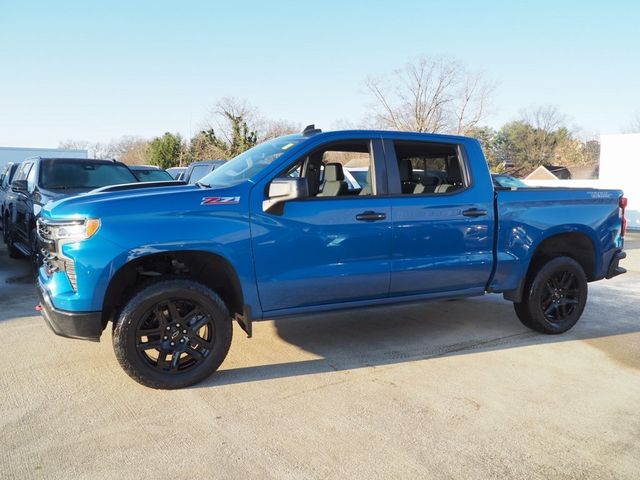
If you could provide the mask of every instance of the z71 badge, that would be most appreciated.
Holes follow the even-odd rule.
[[[234,196],[232,197],[203,197],[202,200],[201,205],[221,205],[234,204],[238,204],[240,200],[240,196]]]

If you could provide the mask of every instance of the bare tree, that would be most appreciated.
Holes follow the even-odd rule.
[[[456,121],[455,134],[465,134],[478,126],[480,121],[487,115],[490,101],[494,91],[495,86],[486,82],[483,78],[482,73],[467,73],[458,92],[454,97],[454,113]]]
[[[128,165],[146,165],[150,164],[149,149],[149,141],[144,139],[137,139],[128,145],[126,151],[117,159]]]
[[[303,129],[299,124],[285,120],[267,120],[263,122],[258,131],[258,140],[261,141],[267,140],[281,136],[299,132]]]
[[[257,131],[262,124],[263,120],[257,108],[252,105],[246,100],[235,97],[222,97],[210,111],[210,119],[207,123],[209,130],[214,130],[219,137],[228,143],[232,143],[233,133],[233,122],[229,120],[232,118],[242,119],[246,124],[249,131]]]
[[[567,121],[566,115],[560,113],[557,107],[553,105],[546,105],[542,106],[532,107],[520,111],[521,120],[532,126],[534,128],[548,133],[553,132],[566,125]]]
[[[118,139],[114,139],[108,142],[92,142],[84,140],[67,140],[59,143],[59,148],[70,149],[78,149],[87,150],[89,157],[93,158],[112,159],[120,159],[137,143],[141,141],[140,138],[132,136],[124,136]]]
[[[487,113],[493,86],[485,81],[482,74],[470,72],[465,66],[453,59],[421,57],[386,76],[368,78],[365,85],[369,93],[376,101],[372,109],[374,124],[381,127],[413,131],[439,133],[444,132],[463,133],[477,125]]]
[[[258,143],[275,137],[297,132],[302,129],[299,124],[285,120],[273,120],[265,118],[257,107],[253,105],[246,100],[235,97],[222,97],[210,111],[210,118],[206,123],[209,130],[213,129],[220,138],[227,142],[231,142],[233,137],[233,123],[230,118],[242,119],[246,124],[249,131],[256,133]]]

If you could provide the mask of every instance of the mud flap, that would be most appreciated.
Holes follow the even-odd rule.
[[[248,338],[252,338],[252,320],[251,307],[247,305],[243,305],[243,313],[241,314],[236,313],[234,320],[236,321],[245,332],[247,334]]]

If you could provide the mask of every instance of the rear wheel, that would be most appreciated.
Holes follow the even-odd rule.
[[[581,316],[586,304],[588,289],[586,276],[581,266],[571,258],[565,256],[554,258],[545,263],[535,271],[531,278],[527,278],[522,302],[513,304],[518,317],[524,325],[538,332],[549,334],[557,334],[565,332],[574,326]]]
[[[189,280],[173,279],[156,282],[144,288],[132,297],[121,313],[114,330],[113,343],[115,354],[122,368],[136,381],[146,386],[162,389],[175,389],[195,384],[210,376],[221,364],[228,352],[232,336],[232,324],[229,312],[219,296],[204,285]]]

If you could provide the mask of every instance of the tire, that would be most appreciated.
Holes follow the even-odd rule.
[[[566,332],[574,326],[582,315],[586,303],[588,292],[587,279],[583,269],[576,261],[569,257],[564,256],[551,259],[532,272],[531,277],[526,280],[522,303],[514,303],[515,312],[522,323],[530,329],[547,334],[558,334]]]
[[[232,321],[226,306],[215,292],[200,283],[184,279],[165,279],[150,284],[133,295],[119,315],[113,334],[113,346],[116,357],[127,374],[140,384],[157,389],[176,389],[196,384],[209,376],[221,365],[229,350],[232,337]]]

